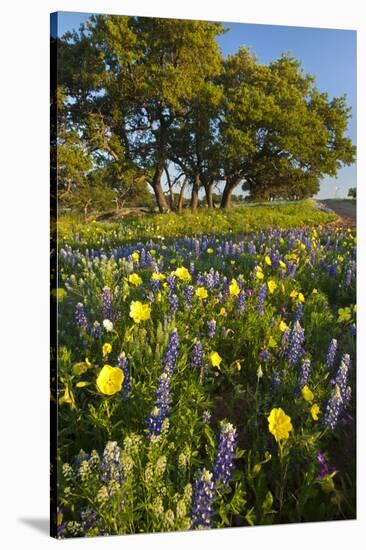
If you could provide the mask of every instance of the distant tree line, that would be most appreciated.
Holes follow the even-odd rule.
[[[109,205],[151,205],[154,199],[161,212],[182,208],[188,193],[192,210],[199,206],[199,192],[203,192],[208,208],[220,203],[221,208],[230,207],[235,189],[247,191],[252,199],[300,199],[318,193],[320,180],[326,175],[335,176],[339,168],[354,162],[355,148],[346,133],[350,112],[345,96],[331,99],[317,89],[313,77],[304,73],[299,61],[286,54],[267,65],[260,63],[246,47],[224,58],[215,39],[226,31],[221,23],[137,17],[97,15],[77,31],[67,33],[52,44],[58,55],[58,86],[53,101],[57,103],[57,165],[59,201],[64,205],[85,210],[90,205],[102,209]]]

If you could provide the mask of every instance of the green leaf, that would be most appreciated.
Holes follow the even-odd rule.
[[[254,526],[255,524],[256,516],[254,511],[254,507],[252,507],[247,513],[245,516],[245,518],[249,525]]]

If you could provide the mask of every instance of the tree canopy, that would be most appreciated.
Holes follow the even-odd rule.
[[[96,15],[77,31],[67,33],[58,41],[57,144],[58,179],[60,198],[70,203],[92,193],[118,205],[131,201],[147,201],[152,192],[161,213],[181,206],[188,185],[191,189],[190,208],[198,208],[200,190],[205,191],[207,206],[213,207],[215,192],[222,186],[221,207],[229,207],[233,192],[240,186],[254,198],[269,199],[277,197],[295,199],[310,196],[318,191],[321,179],[326,175],[335,176],[339,168],[354,161],[356,150],[346,132],[351,113],[345,97],[331,98],[317,89],[314,78],[304,73],[299,61],[286,54],[266,65],[260,63],[248,49],[244,48],[224,59],[216,40],[225,30],[221,23],[140,17]],[[170,199],[163,190],[166,182]]]

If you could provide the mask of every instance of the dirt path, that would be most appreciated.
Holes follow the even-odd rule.
[[[325,199],[327,200],[317,201],[321,204],[335,212],[339,217],[334,224],[341,225],[345,225],[351,227],[356,227],[356,200],[347,200]]]

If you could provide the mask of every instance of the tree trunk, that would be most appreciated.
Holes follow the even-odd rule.
[[[169,191],[169,197],[170,209],[173,210],[175,209],[174,199],[173,190],[173,185],[170,176],[169,171],[167,167],[165,167],[165,171],[167,179]]]
[[[191,202],[190,206],[192,210],[196,210],[198,207],[198,202],[199,200],[198,195],[199,191],[200,181],[199,175],[196,175],[194,178],[192,189]]]
[[[206,184],[205,189],[206,197],[206,201],[209,208],[214,208],[212,192],[213,184],[213,182],[209,182],[211,183]]]
[[[237,177],[235,178],[226,180],[226,184],[222,195],[221,205],[219,206],[224,209],[226,208],[230,208],[231,206],[231,200],[232,194],[234,190],[240,182],[242,178],[241,177]]]
[[[155,196],[160,213],[169,212],[169,207],[164,194],[161,184],[161,177],[165,166],[157,166],[154,173],[151,185],[154,191]]]
[[[186,176],[181,187],[179,196],[178,205],[178,211],[181,212],[183,208],[184,202],[184,189],[185,189],[188,178]]]

